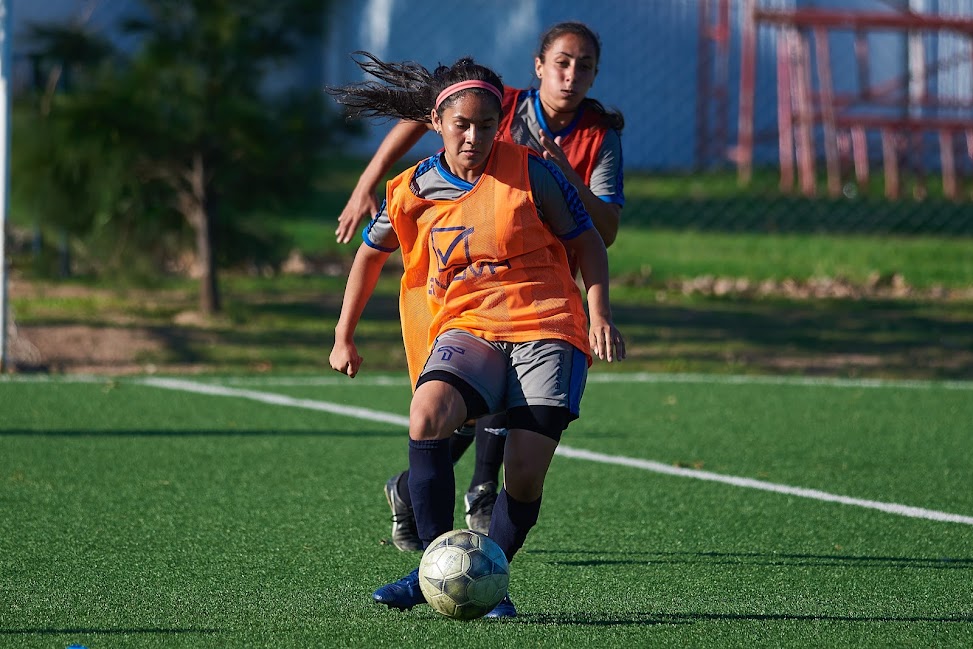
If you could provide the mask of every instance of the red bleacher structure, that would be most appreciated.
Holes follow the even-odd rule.
[[[852,172],[859,188],[869,183],[870,161],[880,157],[884,175],[885,197],[896,200],[903,192],[903,173],[912,172],[914,197],[921,198],[926,194],[928,142],[938,142],[938,169],[945,198],[967,201],[972,195],[962,188],[964,173],[973,158],[973,105],[969,90],[961,96],[937,93],[938,84],[926,81],[943,70],[973,65],[973,17],[922,14],[903,9],[869,12],[804,8],[786,10],[761,8],[757,0],[745,0],[740,49],[741,64],[737,146],[732,152],[741,183],[750,182],[754,157],[754,103],[758,47],[757,30],[761,25],[776,28],[777,135],[780,165],[780,189],[785,192],[799,191],[808,197],[817,194],[817,147],[822,146],[827,195],[840,196]],[[876,85],[869,76],[874,44],[868,36],[883,32],[896,32],[909,35],[908,73]],[[836,93],[832,78],[832,34],[843,31],[852,35],[853,56],[843,56],[842,61],[855,60],[856,88]],[[961,43],[956,55],[926,62],[922,38],[939,38],[945,35]]]

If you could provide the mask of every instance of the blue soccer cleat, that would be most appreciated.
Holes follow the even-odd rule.
[[[418,568],[402,578],[379,588],[372,594],[373,600],[377,603],[386,605],[390,608],[395,608],[401,610],[409,610],[416,605],[427,603],[419,585]]]
[[[484,615],[484,619],[499,619],[512,618],[517,616],[517,611],[508,594],[504,596],[504,597],[496,607]]]

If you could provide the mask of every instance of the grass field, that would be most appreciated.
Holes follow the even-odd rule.
[[[581,419],[571,425],[551,469],[540,523],[512,565],[512,596],[522,615],[513,621],[453,623],[423,606],[405,614],[382,609],[368,599],[372,589],[413,569],[419,558],[391,547],[382,483],[404,466],[409,390],[403,375],[364,374],[354,382],[338,377],[62,378],[0,377],[0,646],[5,647],[337,647],[973,647],[973,447],[969,444],[973,383],[842,380],[601,372],[597,365],[590,377]],[[457,483],[465,487],[473,460],[469,456],[457,465]]]
[[[932,201],[871,202],[798,199],[777,193],[777,174],[764,171],[749,188],[739,187],[735,172],[666,176],[634,172],[625,174],[627,202],[618,239],[609,251],[614,318],[629,342],[629,368],[647,371],[817,375],[853,377],[970,380],[973,376],[973,271],[967,204]],[[248,223],[270,229],[270,240],[288,242],[292,252],[307,263],[306,272],[276,275],[258,265],[223,270],[220,285],[225,309],[218,316],[198,316],[198,281],[183,277],[118,273],[67,278],[32,274],[31,246],[15,255],[11,302],[16,323],[37,354],[25,354],[24,371],[73,372],[327,372],[326,357],[340,305],[346,273],[357,245],[335,243],[335,224],[365,162],[361,160],[335,158],[323,169],[315,196],[291,209],[242,215]],[[403,371],[404,363],[397,310],[397,262],[392,261],[359,330],[367,346],[368,370]],[[33,232],[29,205],[11,211],[21,233]],[[809,295],[805,289],[816,282],[852,288]]]

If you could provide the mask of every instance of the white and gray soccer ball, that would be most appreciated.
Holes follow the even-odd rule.
[[[506,594],[509,582],[509,564],[501,548],[487,536],[467,529],[449,531],[435,539],[424,552],[419,567],[419,582],[422,593],[434,610],[450,618],[466,620],[478,618],[493,610]]]

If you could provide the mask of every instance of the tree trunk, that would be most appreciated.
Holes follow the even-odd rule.
[[[219,290],[217,265],[214,252],[213,231],[213,201],[207,192],[205,167],[202,154],[197,153],[194,157],[192,166],[186,174],[189,190],[180,196],[181,211],[195,231],[197,260],[201,273],[200,277],[199,306],[200,312],[205,315],[212,315],[221,311],[221,302]]]
[[[199,296],[200,300],[199,307],[202,314],[212,315],[221,311],[221,302],[219,290],[218,273],[215,258],[212,236],[213,231],[211,214],[204,205],[200,210],[201,225],[196,232],[197,254],[201,271]]]

